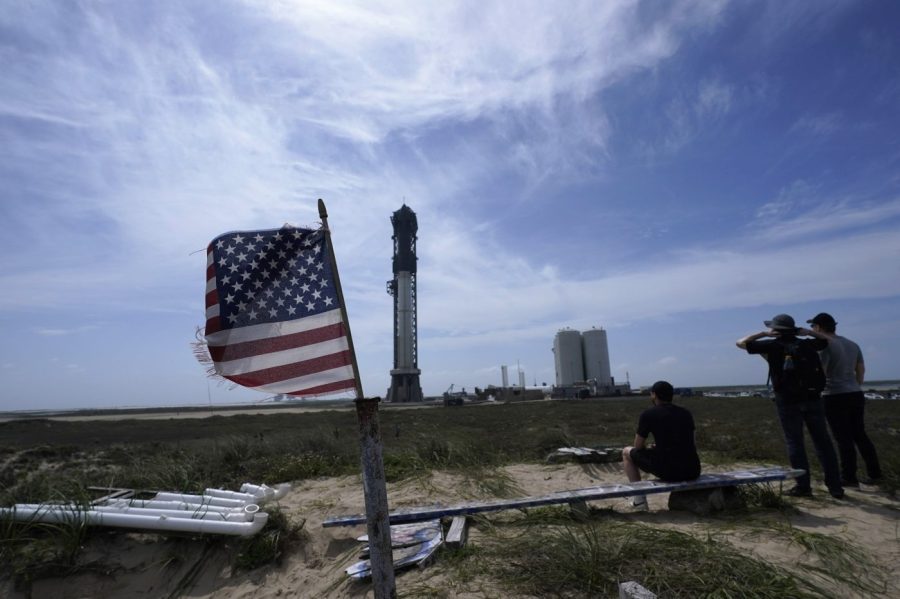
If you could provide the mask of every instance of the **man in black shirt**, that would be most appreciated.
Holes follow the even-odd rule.
[[[803,429],[805,425],[813,442],[817,457],[823,469],[825,481],[831,495],[838,499],[845,497],[838,468],[837,456],[827,430],[823,401],[818,393],[792,388],[786,381],[788,358],[785,348],[796,346],[795,351],[801,346],[813,351],[812,356],[818,363],[818,356],[814,353],[829,346],[829,342],[826,336],[818,332],[796,327],[794,319],[785,313],[763,322],[770,329],[743,337],[736,342],[737,346],[751,354],[760,354],[766,359],[773,387],[775,403],[786,443],[789,461],[792,468],[805,470],[805,474],[796,479],[797,485],[787,492],[790,496],[807,497],[812,495],[808,460],[805,448]],[[810,337],[814,339],[802,339],[797,336]]]
[[[658,381],[652,386],[650,395],[653,406],[640,415],[633,446],[624,448],[623,453],[623,465],[630,482],[641,481],[640,470],[653,474],[666,482],[675,482],[695,479],[700,475],[701,467],[694,440],[694,422],[691,413],[686,409],[672,403],[674,392],[673,386],[665,381]],[[632,498],[632,506],[641,509],[646,509],[646,497],[641,495]],[[647,439],[652,434],[656,443],[652,446],[647,446]]]

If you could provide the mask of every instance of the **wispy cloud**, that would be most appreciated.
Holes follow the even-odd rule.
[[[79,327],[69,328],[45,328],[39,329],[35,332],[41,336],[64,336],[76,334],[97,329],[97,325],[84,325]]]
[[[822,136],[831,134],[839,130],[843,126],[841,115],[837,113],[829,113],[820,115],[803,115],[790,127],[790,131],[800,131]]]

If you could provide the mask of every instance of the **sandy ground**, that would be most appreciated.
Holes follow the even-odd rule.
[[[373,596],[370,584],[349,581],[342,571],[358,559],[360,544],[354,539],[365,532],[364,527],[324,528],[320,524],[328,517],[363,512],[363,489],[358,476],[301,481],[279,504],[294,519],[306,519],[304,544],[287,555],[280,566],[263,568],[247,573],[233,573],[228,552],[199,542],[181,542],[152,534],[119,532],[93,537],[83,560],[97,565],[93,572],[35,581],[30,596],[78,599],[100,597],[107,599],[180,597],[224,599],[290,597],[332,598]],[[796,500],[797,512],[789,517],[794,526],[805,530],[837,535],[867,550],[884,569],[888,584],[886,596],[900,597],[900,540],[897,526],[900,503],[873,489],[849,491],[846,501],[833,501],[820,488],[815,500]],[[773,564],[789,568],[815,560],[800,547],[775,538],[753,537],[731,531],[721,518],[708,518],[667,510],[667,493],[649,496],[650,512],[634,514],[623,499],[595,502],[591,505],[628,513],[627,518],[654,526],[664,526],[704,534],[712,529],[743,550]],[[623,481],[619,464],[513,465],[505,469],[526,496]],[[397,573],[398,595],[484,598],[509,596],[489,580],[461,580],[438,558],[428,566]],[[477,497],[477,491],[454,476],[437,471],[430,478],[389,486],[389,500],[392,507],[453,503]],[[28,593],[14,590],[9,582],[0,582],[0,596],[15,599],[28,597]],[[477,527],[470,530],[469,542],[478,545],[481,535]],[[717,468],[710,471],[725,471],[751,465],[739,465],[732,468]],[[843,589],[837,596],[860,596]]]

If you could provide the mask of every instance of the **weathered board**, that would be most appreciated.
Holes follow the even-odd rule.
[[[391,526],[391,536],[392,548],[402,548],[423,543],[428,541],[441,533],[442,529],[440,520],[433,520],[426,522],[416,522]],[[362,553],[361,558],[369,558],[368,535],[360,535],[357,540],[366,544],[365,548]]]
[[[805,471],[770,467],[719,473],[704,474],[695,480],[675,483],[653,480],[619,484],[607,484],[581,489],[557,492],[541,496],[479,502],[468,502],[453,506],[427,506],[399,509],[389,514],[390,524],[398,524],[427,521],[438,518],[557,504],[619,498],[643,494],[653,494],[692,489],[699,489],[757,483],[784,481],[801,475]],[[322,527],[351,526],[366,523],[366,516],[357,514],[327,518]]]
[[[421,563],[432,555],[443,542],[439,520],[437,528],[430,527],[421,529],[423,533],[427,530],[433,536],[425,538],[423,542],[407,547],[393,550],[393,566],[395,570]],[[371,564],[369,559],[357,562],[346,569],[347,575],[354,579],[365,579],[371,577]]]

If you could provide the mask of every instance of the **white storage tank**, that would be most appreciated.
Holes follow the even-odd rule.
[[[586,380],[596,380],[598,386],[604,387],[612,384],[610,363],[606,330],[593,328],[582,333],[583,353],[585,376]]]
[[[554,350],[556,373],[556,386],[570,386],[576,382],[585,380],[583,364],[582,337],[580,332],[568,329],[558,331],[554,339]]]

